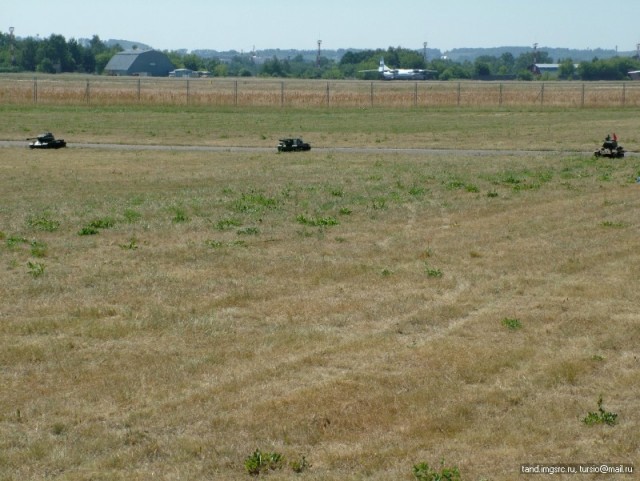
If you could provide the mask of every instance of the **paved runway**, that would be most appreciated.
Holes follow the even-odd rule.
[[[593,151],[586,152],[572,151],[542,150],[503,150],[459,149],[413,148],[367,147],[313,147],[311,151],[330,152],[363,153],[377,154],[382,153],[409,154],[418,155],[450,155],[455,154],[483,156],[508,155],[516,156],[553,154],[564,155],[574,154],[587,155],[593,155]],[[75,143],[67,142],[67,148],[76,149],[96,149],[141,151],[145,150],[166,151],[190,151],[213,152],[269,152],[278,153],[275,147],[213,146],[187,146],[128,144],[98,143]],[[0,140],[0,147],[28,147],[28,142],[24,141]],[[626,155],[638,155],[638,153],[626,151]],[[282,155],[295,155],[295,153],[282,153]]]

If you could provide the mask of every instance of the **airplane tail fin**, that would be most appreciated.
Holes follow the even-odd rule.
[[[378,70],[379,72],[383,72],[389,69],[385,65],[383,57],[382,59],[381,57]]]

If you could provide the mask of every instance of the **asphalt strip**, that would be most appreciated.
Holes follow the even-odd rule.
[[[514,156],[555,154],[560,155],[578,154],[583,155],[593,155],[593,151],[588,152],[541,150],[499,150],[412,148],[349,147],[314,147],[312,151],[329,152],[366,153],[370,154],[379,153],[388,153],[422,155],[447,155],[458,154],[480,156],[510,155]],[[278,153],[276,149],[271,147],[214,146],[155,145],[133,144],[91,143],[68,143],[66,148],[79,149],[100,149],[109,150],[152,151],[231,152],[269,152]],[[0,140],[0,147],[29,147],[24,141]],[[638,155],[638,153],[626,151],[627,155]]]

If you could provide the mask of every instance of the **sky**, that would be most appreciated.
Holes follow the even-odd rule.
[[[636,0],[490,0],[317,0],[312,2],[300,0],[66,0],[60,3],[49,0],[0,0],[0,31],[7,34],[12,26],[16,37],[47,37],[52,34],[63,35],[67,40],[99,36],[101,40],[118,39],[139,42],[160,50],[200,49],[244,51],[274,49],[316,50],[319,39],[323,49],[334,50],[344,48],[369,49],[396,47],[422,49],[424,44],[443,53],[456,48],[481,48],[508,46],[531,46],[578,49],[617,49],[622,52],[635,51],[640,40],[640,1]]]

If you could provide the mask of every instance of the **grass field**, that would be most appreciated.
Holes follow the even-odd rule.
[[[381,107],[388,108],[452,108],[636,108],[640,106],[640,81],[597,82],[551,81],[400,81],[324,80],[260,78],[211,78],[189,79],[179,78],[91,76],[75,74],[38,75],[28,74],[0,74],[0,104],[27,105],[127,106],[203,106],[216,109],[223,106],[244,107],[327,108],[342,109]]]
[[[638,251],[640,158],[634,154],[613,162],[588,155],[606,133],[615,130],[629,151],[638,143],[637,111],[457,111],[382,110],[304,111],[46,107],[0,107],[0,139],[21,139],[46,129],[71,142],[274,146],[273,152],[177,152],[68,148],[52,152],[0,147],[0,480],[252,480],[247,468],[269,470],[257,462],[259,449],[275,469],[257,476],[275,480],[412,480],[414,466],[424,461],[437,470],[456,467],[463,481],[530,479],[521,472],[521,464],[638,463],[640,412]],[[302,154],[277,154],[274,142],[288,134],[301,134],[315,146],[443,147],[549,151],[541,153],[451,154],[359,153],[316,150]],[[535,479],[574,479],[550,474]],[[606,479],[586,473],[580,480]]]

